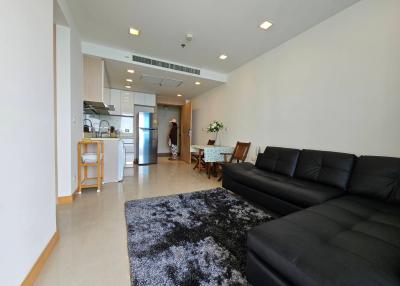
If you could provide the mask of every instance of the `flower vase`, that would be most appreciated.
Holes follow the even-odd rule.
[[[218,138],[219,140],[218,136],[218,132],[219,134],[218,130],[216,133],[215,131],[215,144],[214,145],[218,146],[219,145]]]

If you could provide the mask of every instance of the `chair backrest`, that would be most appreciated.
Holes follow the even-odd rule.
[[[246,160],[248,152],[250,148],[251,143],[237,142],[236,146],[231,157],[230,162],[233,162],[235,159],[237,163],[242,162],[243,162]]]
[[[207,145],[214,145],[216,140],[213,140],[209,139]]]

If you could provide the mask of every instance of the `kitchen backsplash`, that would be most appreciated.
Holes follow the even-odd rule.
[[[120,132],[122,136],[130,134],[133,134],[133,117],[120,116],[98,115],[89,114],[85,114],[83,119],[89,119],[92,123],[95,130],[98,131],[99,129],[99,125],[101,120],[107,120],[110,124],[110,126],[114,126],[116,130]],[[88,121],[87,121],[83,124],[90,125]],[[104,126],[104,122],[102,126],[103,128]]]

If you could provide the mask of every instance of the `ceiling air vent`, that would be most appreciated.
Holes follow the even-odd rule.
[[[164,78],[153,76],[143,74],[140,79],[144,82],[161,86],[166,87],[171,87],[175,88],[181,86],[183,82],[184,81],[172,79],[168,78]]]
[[[192,74],[200,75],[200,70],[189,67],[183,66],[161,61],[134,55],[133,54],[132,59],[133,61],[142,63],[146,64],[165,68],[173,70],[175,70]]]

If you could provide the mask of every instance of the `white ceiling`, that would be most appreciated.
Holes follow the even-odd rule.
[[[67,0],[69,4],[83,40],[90,42],[175,62],[199,68],[228,73],[250,60],[276,47],[284,42],[353,4],[359,0],[200,0]],[[187,33],[193,33],[194,41],[183,50],[180,45]],[[265,19],[275,23],[269,31],[263,31],[258,27]],[[134,27],[140,29],[141,33],[140,37],[133,37],[128,34],[129,27]],[[224,61],[219,60],[218,56],[223,53],[230,57]]]
[[[184,99],[190,99],[222,84],[221,82],[212,80],[196,78],[191,75],[181,74],[143,66],[131,64],[113,60],[105,59],[106,78],[107,76],[109,83],[106,79],[106,86],[115,89],[136,91],[148,93],[153,93],[162,96],[172,96],[176,97],[178,93],[182,95]],[[182,81],[182,84],[178,87],[161,86],[157,84],[146,82],[141,79],[143,75],[147,76],[156,77],[162,79],[169,79]],[[128,78],[133,80],[132,89],[126,89],[124,86],[128,84],[125,80]],[[127,69],[134,69],[136,73],[132,74],[127,73]],[[202,83],[199,85],[195,85],[196,80]],[[169,82],[163,81],[167,84]]]

